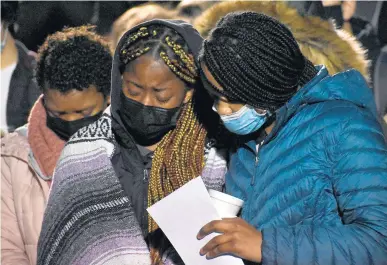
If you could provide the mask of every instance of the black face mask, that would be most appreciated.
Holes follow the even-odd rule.
[[[176,127],[177,121],[180,113],[181,107],[169,109],[144,105],[134,100],[127,98],[121,91],[121,109],[119,114],[126,129],[131,135],[137,144],[144,146],[150,146],[160,141],[168,132]]]
[[[68,141],[72,135],[73,135],[80,129],[96,121],[102,116],[103,112],[103,110],[95,115],[72,121],[67,121],[60,118],[50,116],[47,112],[47,127],[51,129],[58,137],[65,141]]]

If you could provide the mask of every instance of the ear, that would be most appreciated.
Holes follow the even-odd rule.
[[[185,104],[186,103],[190,100],[192,99],[194,91],[194,89],[190,88],[192,89],[189,89],[186,93],[183,103]]]

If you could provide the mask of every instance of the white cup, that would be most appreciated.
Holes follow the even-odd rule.
[[[208,190],[210,196],[212,199],[213,203],[221,218],[233,218],[237,216],[237,215],[244,203],[244,201],[242,200],[227,194],[211,189]]]

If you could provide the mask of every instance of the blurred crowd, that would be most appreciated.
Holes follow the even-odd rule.
[[[179,19],[192,23],[205,37],[219,16],[235,10],[252,10],[270,14],[291,26],[303,50],[314,63],[326,65],[332,74],[347,69],[354,68],[360,71],[369,81],[374,94],[379,113],[383,117],[387,112],[387,94],[385,86],[386,58],[386,19],[386,3],[382,1],[373,3],[361,2],[359,3],[372,11],[368,18],[356,15],[358,6],[357,1],[290,1],[286,10],[278,8],[281,3],[240,2],[218,7],[212,11],[205,11],[218,1],[184,1],[150,2],[134,1],[84,2],[80,1],[74,2],[59,1],[45,2],[35,1],[11,2],[3,1],[2,8],[2,54],[1,126],[2,133],[12,131],[26,123],[29,111],[40,93],[34,81],[34,65],[36,53],[47,36],[67,27],[86,25],[95,25],[95,31],[108,42],[112,53],[121,35],[135,25],[148,20],[157,18],[166,19]],[[321,18],[314,26],[306,24],[305,16]],[[289,17],[292,10],[297,10],[297,17]]]
[[[287,134],[278,145],[282,148],[295,149],[313,162],[287,161],[293,156],[271,150],[276,144],[266,145],[266,157],[276,158],[272,163],[282,170],[269,173],[270,167],[261,172],[270,176],[288,172],[289,168],[281,168],[282,163],[303,165],[289,175],[339,174],[349,183],[356,166],[365,163],[362,173],[377,172],[376,182],[384,178],[386,155],[385,144],[387,132],[387,1],[367,2],[325,0],[320,1],[182,1],[1,1],[1,82],[0,105],[2,201],[2,264],[87,264],[88,255],[79,255],[73,244],[92,256],[97,254],[79,241],[100,238],[99,232],[105,229],[133,244],[123,260],[133,251],[135,264],[142,264],[143,254],[152,258],[152,264],[160,264],[171,243],[157,233],[157,226],[144,210],[202,172],[211,172],[212,166],[224,175],[227,170],[231,178],[237,175],[242,184],[230,183],[229,190],[236,197],[246,196],[238,188],[250,191],[255,184],[240,177],[242,171],[250,176],[258,164],[260,148],[275,127],[259,135],[254,134],[265,124],[273,123],[276,117],[271,114],[285,105],[286,122],[300,113],[311,120],[310,124],[301,123],[299,117],[283,125]],[[225,39],[224,43],[234,45],[228,38],[239,36],[232,27],[222,25],[242,23],[249,30],[256,25],[276,37],[280,35],[255,22],[261,19],[275,25],[282,35],[278,50],[272,50],[253,32],[241,41],[249,43],[240,50],[274,62],[272,68],[254,59],[264,70],[239,60],[241,55],[232,57],[216,41]],[[255,129],[245,132],[237,131],[248,129],[227,127],[230,117],[223,119],[219,105],[226,104],[231,111],[235,102],[247,103],[242,109],[253,116]],[[66,222],[75,222],[80,215],[58,215],[71,209],[81,210],[84,215],[96,208],[103,226],[89,227],[79,236],[84,219],[74,233],[68,236]],[[257,148],[246,145],[229,160],[213,151],[212,138],[218,143],[237,135],[232,144],[247,140],[244,135],[256,136]],[[335,83],[324,82],[326,90],[310,95],[291,98],[321,75]],[[318,130],[314,120],[329,127],[341,123],[352,104],[356,106],[351,132],[345,131],[347,123],[333,130]],[[372,230],[367,251],[375,250],[375,259],[382,260],[387,247],[372,247],[379,237],[373,233],[380,228],[377,224]],[[334,186],[328,197],[325,217],[337,210],[332,198],[339,204],[344,200]],[[321,134],[330,145],[337,138],[342,142],[343,150],[320,146],[318,151],[312,136]],[[300,59],[303,63],[286,65],[280,55],[283,43],[295,50],[285,56]],[[204,181],[214,189],[223,190],[224,179],[207,177],[203,174]],[[371,221],[382,220],[385,209],[371,210]],[[364,207],[346,200],[339,218],[345,218],[346,208]],[[341,104],[334,116],[327,114],[336,98]],[[140,100],[139,93],[149,87],[154,88],[151,96]],[[92,206],[62,204],[88,200],[91,193]],[[369,4],[371,11],[368,17],[361,16],[358,9]],[[126,213],[127,202],[123,193],[130,194],[133,209]],[[336,155],[349,163],[339,161],[328,170],[324,165],[336,159]],[[365,189],[379,188],[382,184],[370,187],[364,180],[355,183]],[[254,54],[254,44],[268,50],[267,54]],[[119,207],[117,217],[100,209]],[[257,258],[237,252],[240,257],[261,263]],[[350,151],[358,144],[371,152]],[[309,115],[302,112],[303,105],[313,105]],[[370,214],[365,210],[357,210],[361,220]],[[313,144],[304,147],[304,133]],[[222,79],[237,73],[241,79],[234,76],[228,83]],[[345,194],[353,192],[336,181]],[[127,231],[125,221],[137,223]],[[364,137],[358,139],[352,132],[364,132]],[[171,87],[173,97],[166,92],[165,83]],[[261,102],[256,98],[260,92],[267,102]],[[285,231],[283,238],[299,232]],[[308,224],[309,216],[296,224]],[[246,89],[256,84],[257,93]],[[331,233],[335,240],[340,238],[340,233]],[[360,203],[376,196],[366,195]],[[256,230],[246,230],[245,235],[254,234]],[[274,239],[280,232],[270,230]],[[251,224],[258,221],[243,216]],[[82,181],[78,187],[71,186],[78,180]],[[66,187],[72,195],[61,193]],[[246,223],[236,223],[238,227],[247,227]],[[100,244],[97,239],[86,245]],[[360,258],[367,256],[355,249]],[[281,66],[287,69],[273,74]],[[120,244],[114,241],[114,247],[120,250]],[[308,264],[301,256],[299,264]],[[367,85],[372,93],[362,91]],[[61,234],[60,229],[66,230],[66,238]],[[354,238],[348,232],[348,243]],[[200,78],[203,89],[197,88]],[[357,114],[365,119],[359,123]],[[257,18],[255,13],[267,15]],[[149,50],[153,56],[144,56]],[[236,146],[227,146],[229,152]],[[252,163],[244,166],[245,159]],[[324,231],[319,238],[326,238]],[[295,76],[297,80],[288,86]],[[52,182],[55,173],[57,183]],[[87,220],[93,223],[93,215]],[[158,61],[153,58],[157,51]],[[298,105],[292,109],[291,102]],[[148,22],[157,19],[157,23]]]

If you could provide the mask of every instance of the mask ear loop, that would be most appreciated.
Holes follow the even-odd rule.
[[[263,117],[268,116],[266,115],[270,114],[270,111],[268,110],[263,110],[263,113],[259,113],[253,106],[248,106],[249,108],[254,109],[254,110],[258,116]]]
[[[232,120],[239,119],[242,115],[243,114],[249,110],[249,106],[245,105],[241,108],[241,109],[233,113],[225,115],[220,115],[223,121],[227,121]]]
[[[266,116],[266,120],[265,124],[268,124],[265,126],[271,125],[276,119],[276,115],[274,111],[274,113],[270,111],[267,111]]]

